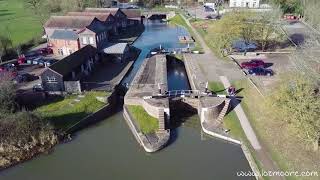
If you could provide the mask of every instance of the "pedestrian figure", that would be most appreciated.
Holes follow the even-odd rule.
[[[228,89],[228,93],[230,96],[234,96],[235,94],[235,87],[234,87],[231,85]]]

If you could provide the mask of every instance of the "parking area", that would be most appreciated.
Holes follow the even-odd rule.
[[[203,6],[198,6],[194,7],[190,7],[186,9],[187,13],[189,13],[189,15],[195,18],[200,19],[214,19],[216,16],[217,15],[216,11],[212,10],[213,9],[206,8]]]
[[[272,70],[273,74],[272,76],[264,75],[253,75],[248,73],[249,69],[241,69],[243,70],[248,74],[247,77],[252,79],[254,83],[258,86],[260,90],[265,91],[265,92],[271,90],[275,82],[276,83],[280,78],[278,77],[282,74],[290,72],[294,70],[295,70],[295,66],[293,62],[289,59],[289,54],[262,54],[264,55],[254,56],[232,55],[231,57],[238,63],[239,67],[243,64],[243,63],[248,62],[251,60],[262,60],[265,64],[264,68]]]
[[[0,73],[6,75],[4,74],[8,74],[9,76],[16,85],[19,90],[34,90],[34,87],[41,83],[39,79],[40,74],[44,71],[45,67],[49,66],[62,58],[52,55],[52,49],[48,48],[46,44],[42,44],[25,53],[20,55],[17,59],[12,60],[0,64]]]

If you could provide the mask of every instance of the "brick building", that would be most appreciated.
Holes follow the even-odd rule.
[[[76,89],[81,91],[81,87],[80,80],[89,75],[93,70],[96,65],[99,61],[99,57],[97,54],[97,49],[89,45],[75,52],[63,59],[46,68],[40,76],[44,90],[48,92],[61,92],[67,89],[71,89],[72,92]],[[71,85],[76,87],[70,88],[66,88]]]

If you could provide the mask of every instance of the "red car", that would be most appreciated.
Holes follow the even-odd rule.
[[[17,61],[19,65],[22,64],[26,63],[26,57],[24,55],[20,55],[17,60],[19,61]]]
[[[53,50],[51,48],[47,47],[48,48],[42,48],[37,51],[39,54],[44,55],[48,55],[53,54]]]
[[[254,60],[249,60],[251,61],[241,63],[241,68],[248,69],[256,68],[259,67],[263,68],[265,65],[264,61],[257,59],[252,59]]]

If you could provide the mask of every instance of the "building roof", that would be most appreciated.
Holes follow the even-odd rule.
[[[85,8],[85,12],[96,12],[111,13],[113,15],[114,15],[121,9],[117,8]]]
[[[84,64],[86,60],[90,57],[94,57],[97,53],[97,49],[90,45],[87,45],[79,50],[59,61],[50,66],[49,68],[63,76],[65,76],[72,72],[75,68],[77,68],[83,64]]]
[[[126,43],[113,43],[111,44],[110,44],[105,48],[103,50],[104,53],[109,54],[124,54],[124,52],[126,48],[129,45]]]
[[[107,30],[112,28],[109,26],[107,26],[100,21],[97,21],[93,23],[86,27],[88,29],[92,31],[92,32],[99,33],[104,31],[108,31]]]
[[[109,12],[69,12],[68,11],[67,16],[91,16],[95,17],[101,21],[105,22],[108,18],[110,16],[114,16]]]
[[[121,9],[122,12],[129,18],[141,18],[141,11],[140,10],[132,9]]]
[[[93,16],[51,16],[47,22],[45,23],[44,27],[50,28],[54,28],[75,29],[81,29],[91,24],[91,22],[96,18]]]
[[[57,39],[72,40],[77,40],[78,38],[78,36],[76,32],[68,30],[54,30],[53,34],[51,35],[50,39]]]

